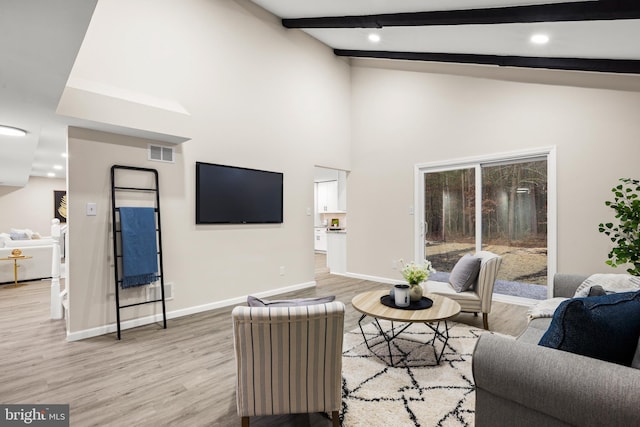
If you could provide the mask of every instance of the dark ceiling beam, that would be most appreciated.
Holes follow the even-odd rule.
[[[463,10],[454,10],[353,16],[331,17],[319,17],[283,19],[281,24],[288,28],[380,28],[390,26],[419,26],[519,23],[603,20],[634,19],[640,18],[640,5],[638,0],[603,0],[599,1],[588,1],[507,7]]]
[[[580,58],[532,57],[465,54],[437,53],[378,51],[348,50],[334,49],[334,53],[339,56],[366,58],[373,58],[418,61],[476,64],[506,67],[540,68],[562,70],[600,72],[630,74],[640,74],[640,60]]]

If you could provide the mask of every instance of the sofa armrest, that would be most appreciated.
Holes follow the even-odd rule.
[[[510,338],[485,333],[478,340],[472,359],[474,380],[477,389],[488,392],[502,400],[516,403],[539,414],[543,414],[570,425],[591,426],[616,425],[636,425],[639,416],[638,403],[640,399],[640,370],[545,347],[520,342]],[[482,418],[484,411],[500,411],[499,407],[485,408],[476,406],[476,417]]]
[[[555,273],[553,281],[553,297],[560,297],[571,298],[574,296],[575,292],[578,287],[588,276],[571,274]]]

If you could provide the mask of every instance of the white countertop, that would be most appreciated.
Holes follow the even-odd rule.
[[[327,229],[327,233],[340,234],[346,234],[346,229]]]

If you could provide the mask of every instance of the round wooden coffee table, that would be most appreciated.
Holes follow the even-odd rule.
[[[363,329],[362,322],[367,316],[373,318],[373,322],[380,336],[386,341],[389,353],[390,366],[394,366],[390,342],[414,323],[422,323],[428,326],[433,332],[433,339],[423,344],[429,344],[433,347],[437,365],[439,364],[449,339],[449,327],[446,320],[460,313],[461,307],[457,302],[444,296],[432,294],[423,295],[432,300],[433,304],[430,308],[417,310],[394,308],[381,304],[381,298],[389,294],[389,290],[377,290],[362,293],[355,296],[352,300],[352,306],[358,311],[362,313],[358,323],[365,342],[370,351],[375,354]],[[379,319],[391,320],[391,331],[385,331],[379,323]],[[435,345],[437,339],[442,345],[442,349],[438,352]],[[406,323],[396,329],[394,322]]]

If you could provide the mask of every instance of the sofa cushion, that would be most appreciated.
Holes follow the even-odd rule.
[[[263,299],[252,296],[247,296],[247,303],[249,307],[283,307],[304,306],[331,302],[335,300],[335,296],[318,297],[286,300],[271,300]]]
[[[554,315],[549,328],[540,340],[539,345],[599,359],[631,367],[640,334],[640,292],[628,292],[595,297],[570,299],[560,304]]]
[[[551,316],[544,318],[537,318],[530,321],[526,329],[518,336],[517,340],[526,343],[537,345],[544,334],[548,329],[552,320]]]
[[[451,271],[449,278],[449,282],[456,292],[462,292],[470,289],[477,279],[480,269],[481,263],[481,259],[470,254],[467,254],[460,258]]]

